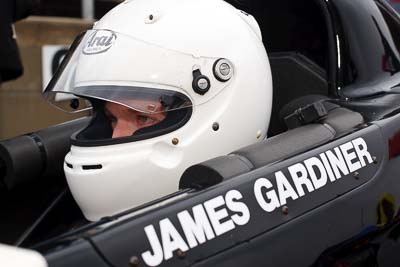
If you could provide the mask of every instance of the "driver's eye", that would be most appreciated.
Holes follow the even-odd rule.
[[[144,124],[149,123],[153,122],[152,121],[152,119],[150,117],[142,115],[139,115],[138,118],[139,121]]]

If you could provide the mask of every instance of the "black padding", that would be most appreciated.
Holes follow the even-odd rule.
[[[325,143],[333,139],[336,133],[329,127],[319,124],[310,124],[284,133],[266,140],[260,143],[257,143],[237,151],[232,154],[240,155],[248,159],[256,168],[264,166],[270,163],[290,157]]]
[[[77,131],[89,123],[89,118],[82,118],[40,130],[40,131],[6,140],[0,142],[0,165],[2,161],[4,166],[0,166],[3,171],[0,171],[0,181],[1,179],[9,190],[16,186],[36,179],[42,176],[58,176],[63,174],[63,166],[64,158],[70,147],[70,137],[72,133]]]
[[[342,107],[334,103],[328,102],[327,98],[319,96],[303,97],[288,104],[283,112],[291,112],[300,108],[304,105],[310,105],[316,100],[326,106],[327,114],[319,119],[314,123],[306,125],[296,128],[234,152],[227,156],[215,158],[188,168],[180,179],[180,188],[203,188],[213,185],[230,178],[287,158],[291,157],[309,150],[327,142],[337,137],[350,132],[360,125],[364,123],[363,117],[358,113]]]
[[[203,188],[211,186],[219,183],[225,179],[245,173],[253,169],[254,167],[247,159],[242,157],[238,155],[230,155],[226,156],[218,157],[190,167],[184,172],[180,180],[179,187],[180,189],[193,188]]]
[[[324,106],[328,113],[327,115],[319,119],[317,123],[327,124],[335,130],[337,136],[350,131],[360,125],[364,123],[364,117],[359,113],[346,108],[344,108],[333,102],[327,97],[319,95],[311,95],[307,96],[301,97],[290,102],[283,107],[280,113],[280,119],[283,123],[284,118],[300,109],[305,107],[316,102],[321,102]]]
[[[0,178],[8,189],[12,189],[15,185],[35,179],[40,176],[43,170],[43,158],[40,150],[35,140],[25,135],[0,142],[0,159],[3,163],[3,170]]]
[[[360,125],[364,123],[364,119],[360,113],[355,112],[348,109],[339,107],[330,111],[328,115],[320,122],[326,124],[333,128],[336,132],[337,136],[350,131]]]
[[[180,188],[204,188],[219,183],[224,180],[250,171],[273,162],[290,157],[327,142],[334,138],[335,132],[329,127],[319,124],[311,124],[284,133],[274,137],[239,150],[229,155],[216,158],[190,167],[185,171],[180,180]]]
[[[111,138],[113,131],[110,120],[106,115],[104,111],[104,106],[105,102],[103,101],[93,99],[91,102],[93,107],[93,113],[91,117],[90,123],[81,131],[75,134],[72,139],[83,140],[108,139]]]
[[[285,105],[294,100],[306,95],[317,95],[328,96],[328,85],[325,71],[315,63],[299,53],[293,52],[285,52],[283,53],[273,53],[269,55],[269,58],[272,72],[273,82],[273,105],[268,135],[273,136],[286,130],[285,124],[280,121],[280,112]]]

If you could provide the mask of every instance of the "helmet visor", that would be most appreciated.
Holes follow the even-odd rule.
[[[192,106],[190,99],[183,94],[175,91],[165,90],[150,88],[128,86],[108,85],[94,85],[92,86],[85,86],[75,87],[73,91],[73,95],[64,93],[54,92],[47,94],[47,100],[58,108],[71,113],[77,112],[89,109],[91,108],[91,103],[86,99],[97,99],[115,103],[143,113],[153,114],[190,107]]]
[[[215,80],[213,73],[213,65],[219,58],[202,57],[175,51],[151,44],[141,40],[123,34],[108,30],[90,30],[77,38],[55,75],[44,92],[45,98],[51,103],[68,112],[77,112],[90,108],[90,102],[78,98],[93,98],[120,104],[141,112],[150,113],[164,112],[168,110],[175,110],[205,103],[222,91],[230,82],[225,83]],[[202,95],[193,93],[192,85],[194,72],[201,69],[202,74],[207,76],[210,80],[211,87],[207,93]]]

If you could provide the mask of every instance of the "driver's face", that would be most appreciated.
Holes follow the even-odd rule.
[[[166,117],[165,112],[151,114],[140,112],[118,104],[110,102],[105,103],[105,112],[107,116],[110,120],[113,131],[112,138],[117,138],[131,136],[138,130],[142,128],[148,127],[156,124],[162,121]],[[156,103],[154,104],[162,106],[160,105],[162,104]],[[160,107],[154,107],[158,109],[162,107]]]

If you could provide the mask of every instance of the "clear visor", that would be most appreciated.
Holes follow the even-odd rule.
[[[148,88],[124,86],[105,85],[103,86],[83,86],[74,88],[73,96],[71,93],[52,92],[46,95],[47,100],[58,108],[70,113],[74,113],[86,110],[91,109],[91,102],[87,99],[97,99],[115,103],[143,113],[153,114],[190,107],[192,106],[192,102],[184,95],[174,91],[163,90]]]
[[[163,48],[122,34],[107,30],[90,30],[80,36],[76,39],[55,75],[44,92],[44,96],[49,102],[65,111],[74,113],[92,108],[87,98],[93,98],[120,104],[141,112],[150,113],[155,113],[184,108],[205,103],[222,91],[229,83],[221,83],[214,78],[213,67],[218,58],[200,57]],[[199,70],[210,79],[211,89],[204,95],[194,94],[192,89],[193,75],[194,70]]]

